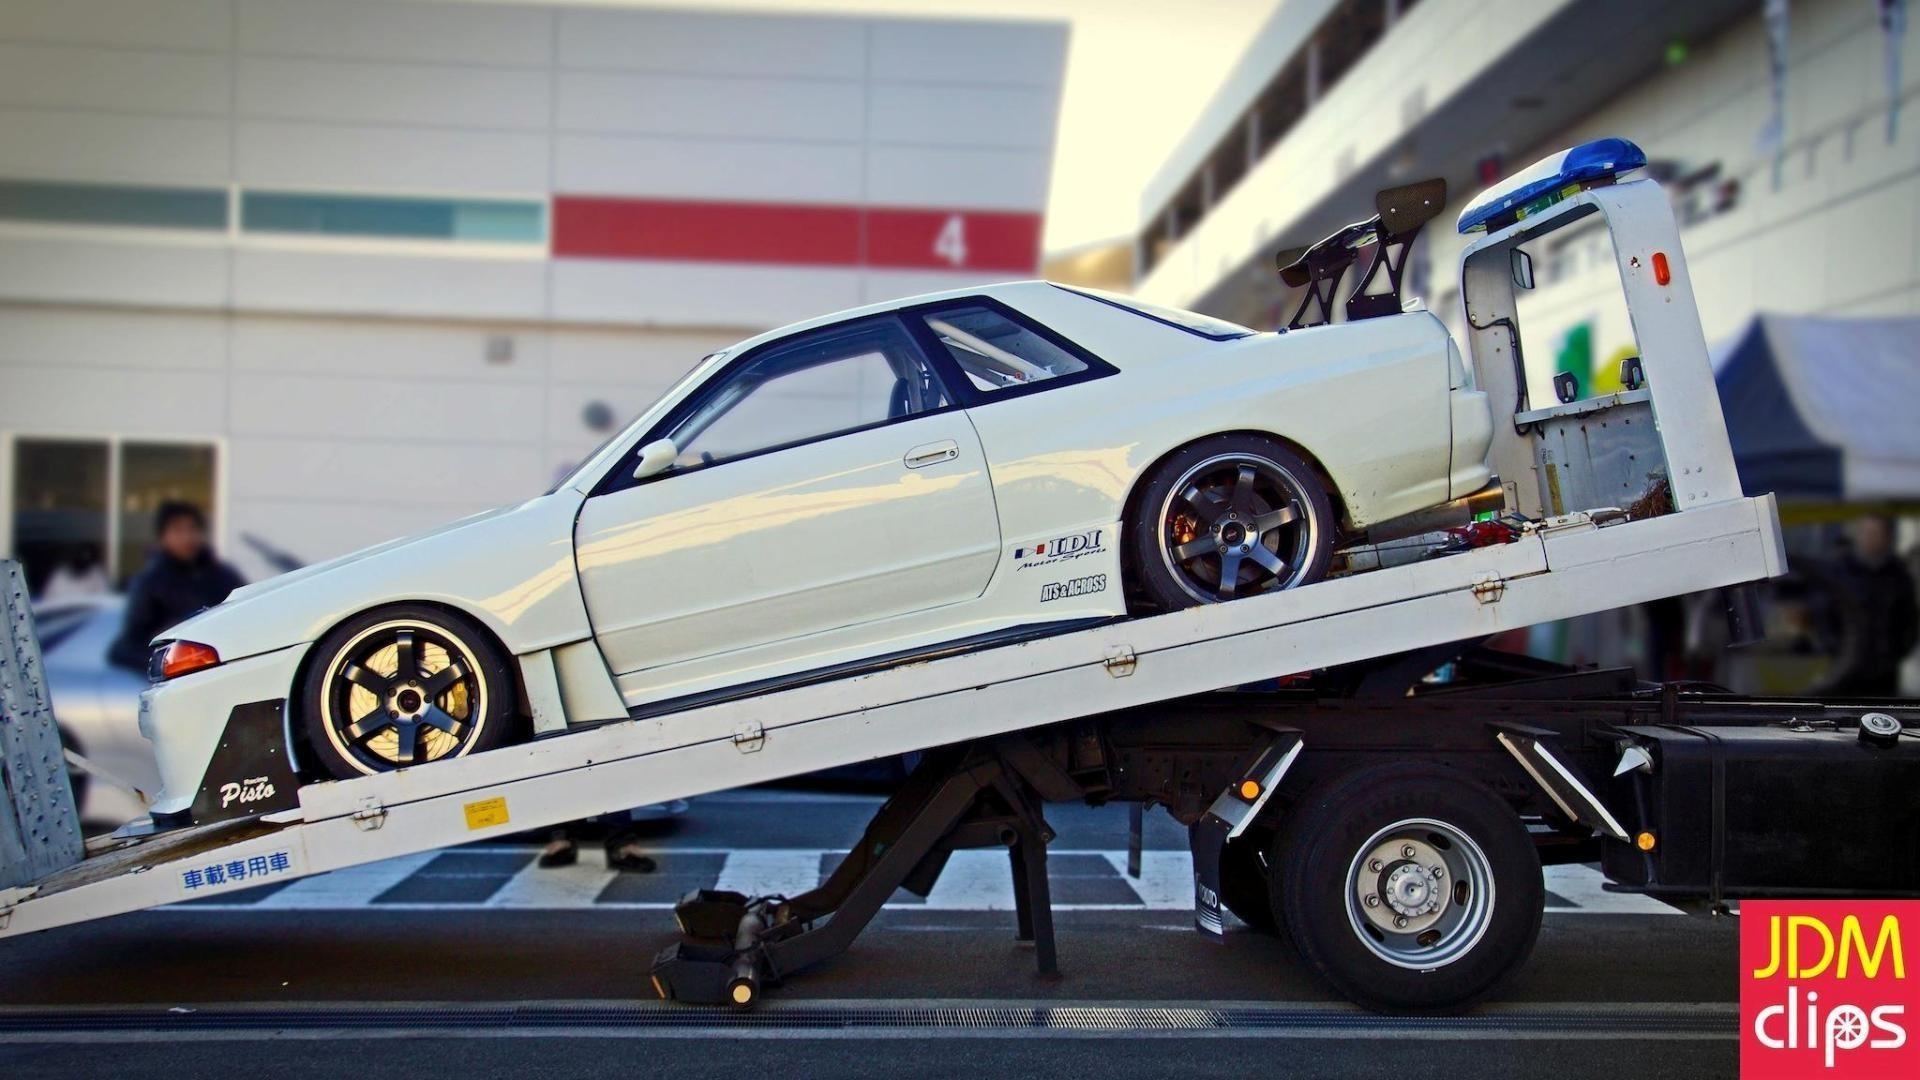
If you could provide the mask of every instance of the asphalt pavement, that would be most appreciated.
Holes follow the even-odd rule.
[[[1685,916],[1647,900],[1602,892],[1591,867],[1550,868],[1548,914],[1532,962],[1496,1001],[1457,1018],[1380,1018],[1346,1006],[1308,976],[1281,941],[1238,927],[1219,945],[1192,930],[1184,829],[1151,813],[1142,876],[1126,875],[1124,808],[1049,807],[1061,975],[1038,976],[1030,947],[1015,943],[1004,854],[960,853],[929,897],[898,896],[846,954],[799,975],[750,1012],[697,1009],[654,1001],[646,976],[653,954],[674,940],[670,899],[696,884],[793,891],[816,881],[857,837],[876,801],[862,795],[738,792],[696,800],[688,816],[643,835],[657,867],[650,875],[609,870],[597,845],[584,845],[579,866],[540,870],[531,842],[459,849],[0,942],[0,1073],[11,1078],[118,1075],[327,1077],[518,1076],[954,1076],[1381,1075],[1732,1076],[1735,1071],[1736,923]]]

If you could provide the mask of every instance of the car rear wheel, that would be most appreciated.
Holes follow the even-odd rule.
[[[487,635],[472,620],[434,606],[411,604],[371,611],[348,621],[321,641],[303,683],[303,718],[308,741],[321,763],[336,778],[348,778],[479,752],[509,743],[514,737],[514,698],[508,664]]]
[[[1291,588],[1323,578],[1330,563],[1336,524],[1329,495],[1315,470],[1277,439],[1252,434],[1231,434],[1204,439],[1175,452],[1155,468],[1143,486],[1129,530],[1129,546],[1139,596],[1157,610],[1171,610]]]

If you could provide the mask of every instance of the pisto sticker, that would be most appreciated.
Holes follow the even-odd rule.
[[[1741,1020],[1741,1075],[1744,1080],[1783,1080],[1825,1076],[1841,1080],[1909,1080],[1920,1075],[1920,1050],[1911,1033],[1920,1001],[1910,963],[1920,959],[1920,901],[1747,901],[1740,905]]]

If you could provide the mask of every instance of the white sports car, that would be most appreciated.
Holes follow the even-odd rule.
[[[346,777],[474,753],[532,736],[1134,613],[1226,600],[1310,583],[1326,574],[1334,548],[1388,522],[1485,487],[1491,415],[1441,322],[1423,310],[1274,334],[1048,282],[1020,282],[897,300],[789,326],[708,356],[653,406],[542,497],[247,587],[156,641],[154,684],[143,697],[141,727],[154,742],[163,783],[158,821],[204,820],[260,810],[272,780],[222,773],[223,742],[278,743],[306,778]],[[255,734],[228,732],[244,715],[255,717]]]

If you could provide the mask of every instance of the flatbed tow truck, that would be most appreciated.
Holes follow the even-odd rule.
[[[1462,278],[1474,379],[1493,401],[1516,403],[1490,450],[1508,517],[1436,556],[1220,605],[1078,627],[1016,643],[928,657],[383,774],[300,786],[295,809],[164,832],[106,837],[59,856],[73,811],[28,644],[5,674],[5,784],[17,810],[14,837],[0,833],[0,867],[22,883],[0,890],[0,938],[867,760],[924,751],[920,764],[871,822],[861,843],[818,889],[790,898],[696,891],[675,910],[684,939],[655,958],[647,984],[664,999],[747,1006],[804,967],[846,949],[896,888],[928,892],[953,849],[1004,845],[1015,884],[1017,930],[1047,974],[1057,963],[1047,885],[1045,801],[1158,803],[1191,830],[1198,928],[1219,938],[1229,909],[1253,927],[1284,932],[1310,968],[1351,999],[1380,1010],[1449,1011],[1492,993],[1529,955],[1545,905],[1541,863],[1599,858],[1613,887],[1718,909],[1748,896],[1920,895],[1920,709],[1893,704],[1749,699],[1694,685],[1642,686],[1620,671],[1575,671],[1488,650],[1478,643],[1509,630],[1689,593],[1725,589],[1734,640],[1755,635],[1752,586],[1786,570],[1774,499],[1740,490],[1679,238],[1663,192],[1580,149],[1519,175],[1468,207],[1487,229],[1463,253]],[[1596,213],[1609,228],[1642,357],[1626,392],[1528,409],[1515,294],[1532,284],[1522,245]],[[1395,309],[1407,247],[1445,198],[1430,182],[1380,193],[1377,215],[1283,261],[1283,278],[1309,288],[1295,322],[1331,318],[1341,274],[1369,251],[1372,260],[1346,305],[1349,318]]]

